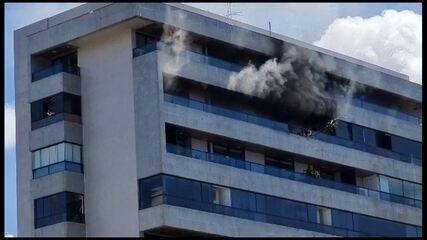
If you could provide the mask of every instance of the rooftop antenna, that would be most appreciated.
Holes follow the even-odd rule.
[[[231,3],[227,3],[227,14],[224,16],[230,19],[232,19],[233,15],[237,15],[241,16],[242,11],[241,13],[241,11],[236,12],[232,12],[231,5]]]
[[[269,34],[271,38],[271,22],[269,20]]]

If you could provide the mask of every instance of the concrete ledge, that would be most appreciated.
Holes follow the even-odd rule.
[[[331,237],[335,236],[311,231],[255,221],[201,211],[185,208],[162,204],[157,206],[139,211],[140,231],[148,230],[155,227],[166,226],[178,228],[231,237]]]
[[[84,176],[82,173],[78,173],[66,171],[60,172],[32,180],[31,185],[31,191],[32,199],[36,199],[53,194],[65,191],[68,191],[77,193],[84,194]]]
[[[283,132],[253,124],[201,111],[173,104],[168,102],[164,102],[163,107],[164,118],[166,122],[193,129],[247,142],[280,150],[287,151],[336,163],[386,175],[419,183],[422,183],[422,168],[418,166],[400,161],[330,143],[325,142],[311,138],[307,138],[297,135]]]
[[[422,130],[421,126],[386,115],[360,108],[350,105],[346,115],[342,116],[340,119],[371,128],[418,141],[422,141],[422,136],[421,134]],[[180,76],[200,82],[219,87],[227,89],[228,82],[230,77],[233,72],[228,70],[209,65],[191,61],[183,65],[178,74]],[[163,60],[166,56],[159,51],[158,50],[160,62],[167,62]],[[382,121],[378,121],[378,119],[382,119]],[[188,55],[190,54],[187,50]]]
[[[63,141],[67,141],[79,144],[82,144],[82,125],[78,123],[66,121],[61,121],[35,130],[30,132],[30,151],[34,151],[34,150],[58,143]]]
[[[62,222],[60,223],[59,223],[35,229],[35,237],[85,237],[85,224],[72,222]]]
[[[190,158],[169,153],[166,153],[163,159],[163,172],[169,174],[206,182],[242,189],[299,201],[353,212],[416,225],[421,225],[422,217],[421,209],[378,199],[333,189],[277,177],[265,174],[248,171],[232,167]]]
[[[30,103],[61,92],[65,92],[80,96],[81,94],[81,80],[80,76],[75,75],[64,72],[62,72],[37,81],[31,83],[30,96]]]

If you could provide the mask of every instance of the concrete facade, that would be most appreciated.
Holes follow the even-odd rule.
[[[422,170],[420,166],[358,150],[278,131],[258,125],[182,106],[164,101],[163,74],[171,74],[165,66],[166,59],[171,57],[159,49],[134,58],[133,51],[136,46],[135,31],[152,23],[167,24],[203,36],[210,41],[220,41],[272,56],[289,45],[326,54],[328,59],[336,59],[344,68],[361,70],[351,80],[405,97],[421,104],[421,86],[410,82],[405,75],[317,47],[274,33],[270,37],[267,31],[181,4],[167,3],[89,3],[35,23],[15,31],[16,144],[18,208],[18,235],[25,237],[59,236],[114,237],[138,237],[155,229],[166,227],[202,233],[233,237],[320,237],[334,235],[164,204],[140,210],[138,180],[159,174],[165,174],[312,204],[324,207],[329,216],[322,217],[331,226],[331,208],[421,227],[421,208],[296,181],[276,177],[169,153],[166,146],[166,123],[184,128],[246,143],[258,147],[244,150],[245,161],[265,165],[264,155],[255,149],[269,148],[299,154],[361,171],[370,172],[422,184]],[[35,199],[66,191],[84,194],[84,223],[62,222],[35,229]],[[64,141],[82,145],[83,173],[64,171],[33,179],[32,152]],[[65,114],[65,119],[31,131],[31,103],[63,91],[81,96],[81,116]],[[416,141],[421,142],[421,126],[390,116],[351,106],[340,119]],[[50,53],[65,43],[76,47],[80,76],[63,72],[32,82],[32,69],[39,64],[34,56]],[[200,83],[225,88],[232,71],[189,60],[174,74]],[[204,139],[192,136],[189,145],[196,150],[208,153],[213,146]],[[190,92],[190,98],[203,101],[203,92]],[[296,163],[294,171],[301,172],[308,166],[304,163]],[[346,77],[345,72],[337,69],[335,74]],[[375,76],[374,80],[366,79],[368,75]],[[334,178],[342,179],[339,174]]]

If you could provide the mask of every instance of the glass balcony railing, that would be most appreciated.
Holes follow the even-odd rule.
[[[222,215],[231,216],[256,221],[280,225],[317,232],[340,236],[352,237],[371,236],[369,237],[381,236],[374,234],[361,232],[339,227],[310,221],[287,217],[277,214],[273,214],[235,207],[201,201],[182,197],[183,196],[176,196],[172,194],[162,194],[160,195],[152,196],[151,201],[152,202],[149,207],[153,207],[162,204],[164,204],[208,212],[216,213]]]
[[[259,164],[218,154],[205,152],[171,144],[167,144],[166,148],[167,152],[179,155],[201,160],[215,163],[234,167],[260,173],[305,183],[334,189],[375,198],[421,208],[422,202],[421,200],[414,199],[398,195],[371,189],[329,180],[328,179],[314,178],[308,175],[272,166]]]
[[[81,163],[72,162],[68,161],[62,161],[57,163],[56,163],[42,167],[35,169],[33,169],[33,179],[36,179],[45,176],[64,171],[69,171],[73,172],[82,173],[83,171],[83,167]]]
[[[185,57],[191,61],[195,62],[209,65],[224,69],[237,72],[241,71],[245,66],[234,63],[218,58],[207,55],[201,54],[196,52],[190,48],[191,49],[187,49],[181,53],[183,57]],[[134,58],[148,53],[158,49],[162,46],[163,43],[159,42],[149,44],[139,47],[133,49],[133,56]]]
[[[164,93],[164,100],[168,102],[211,113],[235,119],[255,124],[277,130],[290,133],[297,134],[295,131],[290,129],[288,124],[272,120],[262,117],[251,115],[228,109],[207,104],[202,102],[166,93]],[[375,147],[364,144],[360,144],[349,140],[330,135],[320,132],[315,132],[311,137],[322,141],[339,145],[367,152],[374,154],[391,158],[401,161],[414,164],[422,167],[422,163],[421,159],[414,156],[409,156],[388,150]]]
[[[76,75],[80,76],[80,71],[79,67],[75,66],[58,64],[53,66],[34,73],[32,75],[32,80],[33,82],[50,76],[58,73],[65,72]]]
[[[350,102],[353,106],[357,107],[371,111],[382,114],[386,115],[415,124],[419,126],[422,126],[422,118],[418,117],[399,111],[398,110],[386,107],[376,104],[357,98],[353,98]],[[337,94],[336,99],[342,99],[345,98],[341,95],[338,95]]]

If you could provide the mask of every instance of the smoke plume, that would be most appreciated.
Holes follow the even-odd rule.
[[[177,28],[167,24],[164,24],[161,39],[162,44],[160,45],[160,49],[164,54],[164,63],[163,70],[173,77],[165,79],[165,88],[167,89],[171,87],[174,83],[174,78],[179,72],[183,65],[189,61],[185,55],[185,50],[189,43],[188,33],[184,30]],[[172,12],[169,7],[166,12],[166,23],[173,23],[181,26],[185,18],[184,14],[180,11],[176,10]]]
[[[347,108],[346,106],[351,99],[355,88],[354,83],[346,84],[330,80],[330,73],[345,71],[353,71],[353,69],[339,69],[334,59],[316,52],[292,46],[284,46],[285,51],[279,60],[275,58],[268,60],[258,68],[250,64],[238,73],[231,74],[229,81],[228,89],[259,97],[281,105],[285,109],[279,109],[303,118],[308,118],[313,114],[327,116],[335,118],[342,114]],[[333,98],[336,92],[345,93],[345,98],[340,102],[336,102]],[[347,75],[357,75],[353,73],[347,73]]]

